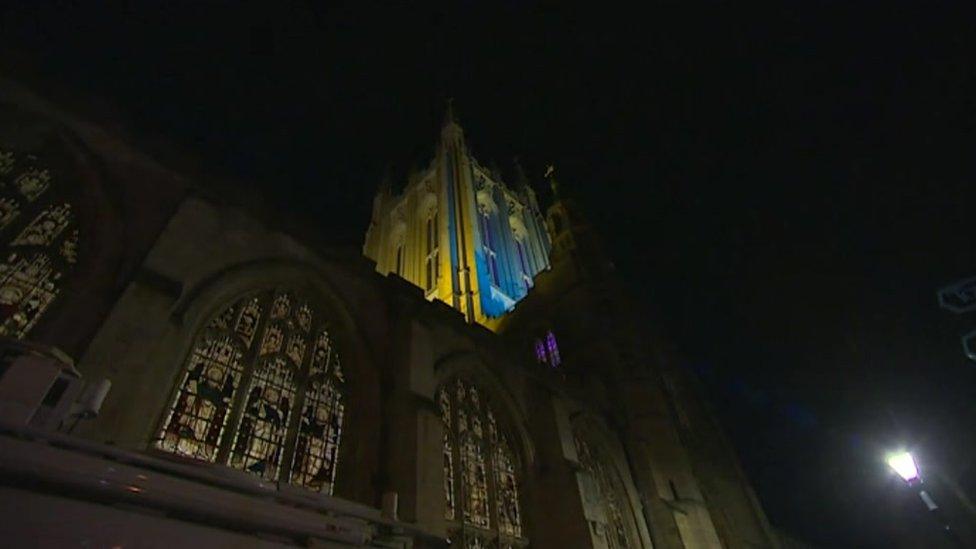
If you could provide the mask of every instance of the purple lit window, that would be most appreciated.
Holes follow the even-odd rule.
[[[551,367],[557,367],[560,365],[561,361],[558,348],[555,337],[552,331],[549,331],[546,336],[545,345],[549,360],[547,361]]]
[[[546,350],[543,341],[540,339],[535,339],[535,351],[536,357],[538,362],[543,363],[547,363]]]
[[[536,339],[534,343],[534,349],[537,361],[542,364],[546,364],[554,369],[561,364],[561,359],[555,337],[552,331],[548,331],[543,339]]]

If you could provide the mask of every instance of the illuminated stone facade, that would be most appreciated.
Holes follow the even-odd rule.
[[[1,466],[24,475],[23,484],[0,495],[9,508],[25,508],[4,535],[15,546],[58,535],[58,545],[101,544],[221,545],[260,546],[269,540],[294,545],[412,547],[540,547],[622,548],[777,547],[777,543],[729,448],[677,357],[654,332],[648,311],[635,311],[595,232],[571,201],[558,196],[543,221],[534,195],[524,183],[508,186],[470,157],[458,124],[448,116],[433,162],[397,196],[384,189],[377,197],[364,251],[323,241],[315,219],[286,233],[275,228],[282,214],[241,200],[239,189],[166,169],[127,142],[0,81],[0,90],[17,100],[0,101],[0,151],[0,183],[4,183],[0,250],[60,258],[57,283],[8,267],[2,312],[7,334],[59,348],[74,359],[84,380],[111,379],[111,389],[95,418],[79,421],[73,432],[43,433],[60,441],[50,446],[0,432]],[[51,186],[43,195],[15,184],[30,167],[22,158],[50,170]],[[56,294],[42,307],[16,293],[28,282]],[[48,222],[48,207],[71,203],[71,222]],[[114,515],[119,535],[102,525]],[[27,230],[37,218],[45,233]],[[389,538],[411,538],[398,546]]]
[[[425,170],[411,174],[403,191],[395,195],[386,183],[374,199],[372,215],[363,250],[365,255],[374,260],[380,273],[394,273],[424,290],[427,298],[443,301],[464,314],[467,320],[492,327],[527,294],[536,275],[549,267],[550,242],[534,191],[522,180],[511,186],[505,184],[498,173],[484,167],[471,154],[465,143],[463,130],[448,110],[434,158]]]

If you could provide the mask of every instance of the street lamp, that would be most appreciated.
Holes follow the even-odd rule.
[[[886,460],[888,465],[910,486],[922,484],[922,480],[919,474],[918,468],[913,456],[908,451],[900,451],[889,454]],[[927,492],[924,489],[919,491],[919,496],[930,512],[938,509],[938,506]]]
[[[909,486],[919,488],[918,495],[932,516],[938,520],[944,533],[957,545],[961,547],[961,542],[951,527],[946,523],[938,505],[925,489],[921,489],[922,480],[914,457],[907,451],[891,452],[886,458],[886,462]]]
[[[907,450],[889,454],[886,461],[893,470],[910,485],[921,480],[916,463],[912,455]]]

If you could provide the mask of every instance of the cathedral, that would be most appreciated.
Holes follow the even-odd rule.
[[[553,168],[534,182],[518,168],[513,182],[475,159],[459,120],[449,106],[428,167],[378,187],[361,250],[330,243],[312,224],[298,230],[257,205],[235,200],[218,185],[152,156],[111,125],[46,99],[19,83],[0,79],[0,464],[5,522],[0,531],[17,545],[118,547],[231,546],[542,548],[745,548],[781,546],[730,447],[677,351],[656,331],[653,317],[632,307],[626,288],[584,212],[558,184]],[[551,186],[551,203],[541,204],[532,185]]]

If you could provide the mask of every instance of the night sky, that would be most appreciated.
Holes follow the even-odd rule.
[[[907,530],[933,529],[920,504],[887,472],[882,453],[899,444],[915,449],[927,478],[943,473],[976,499],[976,364],[964,359],[958,336],[976,328],[976,312],[964,317],[938,309],[938,288],[976,273],[976,35],[971,14],[951,4],[929,3],[925,11],[897,3],[868,3],[852,13],[832,4],[748,12],[728,4],[646,6],[642,12],[509,1],[372,8],[309,5],[167,2],[165,7],[94,11],[68,2],[5,7],[0,20],[0,68],[33,84],[41,94],[109,116],[149,149],[182,150],[216,175],[237,180],[286,214],[313,221],[336,242],[358,246],[367,227],[371,197],[384,174],[397,176],[430,160],[447,97],[451,96],[475,156],[509,174],[515,156],[538,183],[545,165],[553,163],[566,191],[585,205],[617,264],[703,381],[773,524],[799,538],[830,547],[884,547]],[[951,508],[952,493],[933,483],[933,493]]]

